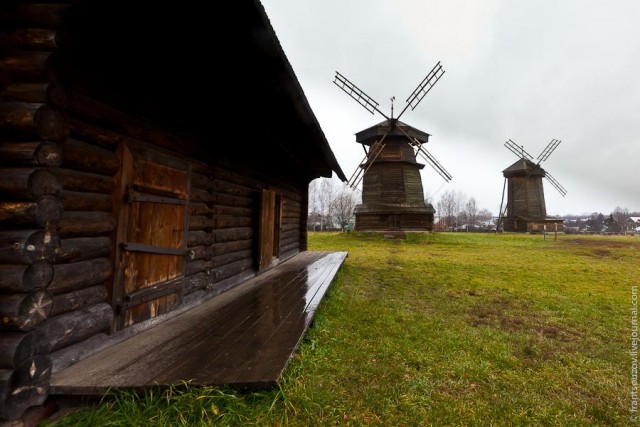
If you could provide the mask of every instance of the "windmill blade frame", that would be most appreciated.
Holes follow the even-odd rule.
[[[504,144],[505,148],[506,147],[519,158],[525,158],[528,160],[532,161],[534,160],[532,156],[527,152],[525,151],[523,146],[518,146],[515,142],[510,139],[508,139]]]
[[[540,154],[537,159],[539,164],[544,161],[548,159],[548,158],[551,154],[558,146],[561,142],[561,140],[553,139],[551,141]]]
[[[416,155],[420,154],[423,159],[447,182],[449,182],[453,178],[451,174],[436,160],[434,156],[430,153],[423,147],[421,142],[414,138],[409,135],[401,126],[397,126],[398,130],[399,128],[409,140],[409,144],[416,150]]]
[[[337,86],[372,114],[375,114],[376,111],[387,119],[389,119],[389,117],[379,110],[378,107],[379,103],[372,98],[341,74],[337,70],[333,83]]]
[[[359,184],[363,178],[366,173],[384,149],[385,145],[383,142],[391,130],[391,127],[385,133],[380,140],[376,141],[372,146],[369,152],[365,156],[361,164],[369,163],[366,168],[358,167],[354,172],[348,182],[351,189],[355,189]],[[369,155],[373,155],[373,159],[369,160]]]
[[[564,198],[567,193],[567,190],[552,176],[547,172],[545,170],[545,177]]]
[[[413,111],[421,101],[441,77],[445,72],[439,60],[438,62],[434,67],[408,97],[406,100],[407,104],[397,117],[399,119],[410,106]]]

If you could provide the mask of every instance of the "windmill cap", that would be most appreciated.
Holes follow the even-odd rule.
[[[356,142],[370,145],[383,136],[390,128],[394,122],[396,127],[390,131],[387,137],[392,136],[401,136],[406,138],[405,133],[423,143],[428,142],[429,134],[398,120],[393,119],[389,120],[385,120],[373,126],[356,133]],[[402,130],[396,128],[401,126]]]
[[[523,175],[533,176],[537,175],[545,177],[545,172],[543,168],[529,160],[524,158],[521,158],[514,163],[503,171],[503,175],[506,177],[518,176]]]

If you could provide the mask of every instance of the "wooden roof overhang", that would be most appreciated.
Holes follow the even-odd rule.
[[[394,120],[396,125],[389,131],[389,127],[392,125],[388,119],[373,126],[356,133],[356,141],[361,144],[370,145],[382,138],[387,131],[389,132],[386,138],[400,136],[406,139],[408,134],[410,137],[415,138],[421,143],[427,143],[430,135],[429,134],[398,120]]]
[[[518,176],[538,176],[545,177],[545,172],[543,168],[527,159],[521,158],[503,171],[503,176],[507,178]]]
[[[346,179],[312,110],[259,0],[226,2],[224,8],[213,7],[205,2],[189,0],[174,2],[116,0],[87,0],[70,6],[64,13],[58,43],[59,47],[53,69],[66,88],[99,101],[110,107],[184,137],[170,148],[193,156],[239,160],[253,169],[306,180],[337,175],[342,181]]]

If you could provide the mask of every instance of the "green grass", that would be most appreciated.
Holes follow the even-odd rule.
[[[97,407],[67,416],[59,425],[124,426],[134,425],[177,426],[204,425],[308,426],[341,425],[366,426],[577,426],[634,425],[629,420],[631,381],[631,287],[640,285],[640,239],[636,237],[586,236],[546,235],[446,233],[408,235],[405,240],[385,240],[381,236],[355,233],[309,234],[309,249],[349,251],[348,257],[316,315],[315,321],[289,366],[279,390],[247,394],[211,388],[178,387],[138,394],[116,392]]]

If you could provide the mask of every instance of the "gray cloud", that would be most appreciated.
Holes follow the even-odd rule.
[[[381,103],[382,111],[389,112],[391,95],[396,97],[395,112],[404,107],[404,100],[439,60],[447,72],[415,110],[406,112],[402,120],[433,135],[427,147],[455,178],[446,185],[434,171],[425,168],[423,178],[426,192],[430,195],[449,189],[475,197],[479,205],[498,213],[503,182],[502,171],[517,159],[502,144],[510,137],[536,157],[553,137],[563,141],[543,166],[569,190],[564,198],[545,182],[546,205],[550,214],[609,212],[618,206],[640,211],[640,189],[637,170],[640,163],[640,31],[637,20],[640,15],[640,2],[633,0],[614,0],[606,2],[587,0],[522,2],[457,0],[453,1],[417,1],[262,0],[264,7],[311,105],[339,161],[348,177],[364,155],[353,134],[382,120],[381,115],[372,116],[331,83],[336,69]]]

